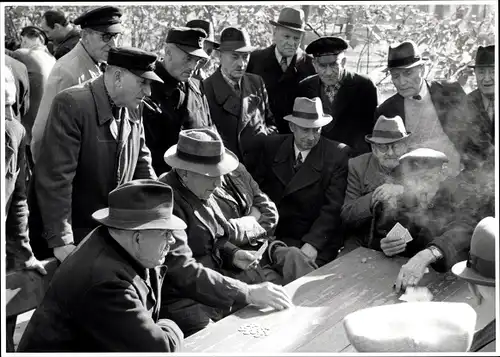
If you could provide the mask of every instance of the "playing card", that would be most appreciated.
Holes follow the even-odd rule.
[[[408,302],[421,302],[432,301],[433,298],[433,294],[431,293],[427,287],[418,287],[408,286],[404,294],[400,296],[399,300],[405,301]]]
[[[265,240],[261,247],[257,251],[255,259],[260,259],[264,253],[268,246],[268,242],[269,241]]]
[[[408,243],[412,241],[413,239],[411,235],[407,229],[405,227],[404,229],[405,233],[403,234],[403,238],[406,244],[407,243]]]
[[[387,237],[395,237],[399,238],[403,236],[404,236],[405,232],[406,229],[398,222],[397,222],[387,235]]]

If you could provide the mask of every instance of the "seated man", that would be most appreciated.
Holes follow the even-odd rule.
[[[322,127],[328,124],[333,118],[329,115],[324,115],[320,98],[309,99],[304,97],[295,98],[293,114],[284,117],[289,123],[292,134],[264,137],[263,141],[262,154],[256,174],[256,180],[263,191],[277,204],[280,217],[276,231],[276,237],[290,246],[296,246],[319,266],[335,259],[343,243],[340,214],[345,194],[347,175],[347,166],[350,150],[347,145],[330,140],[321,135]]]
[[[363,154],[348,161],[348,169],[347,188],[341,212],[341,217],[346,230],[346,237],[356,237],[356,244],[371,248],[370,236],[370,228],[373,215],[373,209],[377,202],[383,202],[393,205],[403,192],[403,187],[397,180],[397,168],[399,164],[399,157],[405,153],[407,149],[406,142],[411,133],[407,133],[401,117],[387,118],[382,115],[376,122],[372,135],[366,135],[365,140],[370,143],[372,152]]]

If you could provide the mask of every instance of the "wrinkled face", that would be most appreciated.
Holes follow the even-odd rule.
[[[4,83],[5,85],[5,105],[13,105],[16,101],[16,93],[17,91],[15,83],[15,79],[13,74],[10,68],[6,66],[2,66],[5,73]]]
[[[65,37],[62,33],[60,24],[54,24],[54,28],[50,28],[47,23],[44,17],[42,17],[42,21],[40,26],[50,40],[57,40],[55,41],[61,40]]]
[[[196,68],[202,58],[200,57],[191,55],[185,52],[176,46],[172,44],[167,44],[165,51],[165,57],[164,64],[166,69],[170,75],[176,79],[181,82],[185,82],[193,75]]]
[[[301,127],[295,124],[290,122],[289,126],[294,136],[294,142],[298,149],[302,151],[311,149],[319,142],[321,135],[321,127],[317,128],[309,128]]]
[[[130,109],[134,109],[138,108],[143,98],[151,95],[151,80],[140,77],[124,69],[119,69],[114,74],[114,78],[117,97],[117,105],[125,106]]]
[[[392,170],[399,165],[399,157],[406,153],[407,147],[404,141],[400,141],[390,144],[371,144],[372,152],[382,167],[388,170]]]
[[[278,52],[283,56],[288,58],[294,56],[299,46],[302,39],[303,33],[299,31],[296,31],[289,29],[283,27],[277,26],[274,32],[274,42],[276,45]]]
[[[474,70],[476,78],[478,88],[483,95],[488,96],[494,96],[495,90],[495,70],[494,66],[488,66],[486,67],[476,67]]]
[[[344,53],[341,53],[337,55],[327,55],[314,58],[313,65],[320,78],[324,85],[331,86],[329,85],[334,85],[338,82],[340,73],[343,69],[345,64],[346,58]]]
[[[163,264],[164,260],[170,249],[170,246],[175,243],[175,239],[172,234],[172,231],[168,230],[162,230],[152,229],[150,230],[143,230],[135,232],[133,237],[135,246],[136,259],[146,268],[153,268],[159,265]]]
[[[116,47],[119,39],[120,33],[105,33],[88,29],[85,29],[88,34],[85,37],[85,48],[95,60],[99,62],[103,61],[107,61],[108,57],[109,50]]]
[[[414,67],[405,69],[403,68],[396,68],[390,70],[391,79],[399,94],[404,97],[409,97],[414,96],[419,94],[421,86],[423,82],[424,78],[424,65]]]
[[[210,197],[214,190],[222,185],[222,176],[218,176],[214,177],[206,176],[195,172],[189,171],[183,171],[180,176],[182,177],[183,182],[189,190],[193,192],[198,198],[202,200],[206,200]]]
[[[232,79],[236,81],[240,79],[244,74],[246,70],[250,57],[250,53],[243,53],[231,51],[223,51],[220,56],[221,62],[221,67],[222,71]]]

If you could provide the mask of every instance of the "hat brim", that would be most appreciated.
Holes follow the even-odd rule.
[[[427,62],[427,58],[421,58],[415,62],[407,65],[402,66],[386,67],[383,71],[383,72],[387,72],[392,69],[407,69],[412,68],[425,63]]]
[[[207,53],[202,49],[189,46],[175,43],[174,44],[183,51],[191,55],[199,57],[208,59],[209,57]]]
[[[304,32],[307,31],[303,28],[299,28],[288,26],[272,20],[269,21],[271,25],[282,27],[299,32]]]
[[[212,44],[213,44],[214,48],[217,49],[220,47],[220,43],[219,43],[214,40],[205,39],[204,42],[208,42]]]
[[[244,53],[249,53],[255,50],[258,47],[250,46],[246,46],[238,48],[227,48],[222,45],[216,49],[222,52],[225,51],[237,52]]]
[[[314,120],[305,119],[296,117],[292,115],[288,115],[283,118],[283,119],[293,123],[301,127],[308,128],[317,128],[325,126],[331,122],[333,118],[329,115],[325,115],[322,117],[318,119]]]
[[[164,81],[153,71],[144,71],[132,70],[128,70],[132,73],[142,78],[148,79],[154,81],[161,82],[159,83],[164,83]]]
[[[462,261],[457,263],[453,266],[451,270],[454,275],[469,282],[480,285],[491,286],[495,286],[495,279],[488,278],[481,275],[472,269],[467,267],[467,261]]]
[[[164,155],[164,161],[173,168],[182,169],[194,172],[211,177],[217,177],[234,171],[239,166],[239,161],[235,154],[233,154],[230,150],[226,149],[222,159],[218,164],[206,164],[196,163],[182,159],[177,156],[177,145],[174,145],[167,150]]]
[[[174,215],[167,219],[158,219],[146,222],[142,221],[134,221],[130,219],[126,221],[120,220],[116,220],[109,217],[109,208],[104,208],[97,211],[92,214],[93,219],[106,226],[119,229],[132,230],[148,230],[152,229],[165,230],[181,230],[186,229],[187,226],[185,222],[178,217]]]
[[[87,27],[97,31],[105,33],[121,33],[123,32],[123,28],[120,22],[115,24],[106,25],[94,26],[89,26]]]
[[[374,138],[371,134],[365,135],[365,141],[369,143],[378,144],[389,144],[398,142],[407,138],[411,136],[411,132],[406,132],[408,133],[404,136],[400,138],[395,139],[387,138],[380,138],[376,137]]]

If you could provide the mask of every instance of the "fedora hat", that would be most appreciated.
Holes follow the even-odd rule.
[[[332,116],[324,114],[321,99],[318,97],[311,99],[304,97],[297,97],[294,102],[293,110],[292,114],[285,116],[284,119],[294,123],[301,127],[308,128],[315,128],[322,127],[326,125],[332,121]]]
[[[277,21],[270,20],[270,23],[275,26],[278,26],[282,27],[301,32],[305,32],[305,18],[304,11],[301,9],[298,10],[290,7],[286,7],[281,10],[279,17]]]
[[[215,177],[224,175],[236,169],[239,164],[238,158],[232,152],[225,148],[221,138],[219,134],[208,128],[202,128],[200,129],[192,129],[184,130],[179,133],[179,139],[177,144],[169,148],[164,155],[164,159],[167,164],[173,168],[183,169],[189,171],[195,172],[206,176]]]
[[[110,227],[127,230],[141,230],[156,229],[181,230],[186,228],[186,224],[179,218],[172,214],[173,210],[173,193],[172,188],[168,185],[158,181],[149,179],[142,179],[138,180],[133,180],[119,186],[109,193],[108,198],[108,207],[98,210],[91,215],[95,220],[104,225]]]
[[[399,115],[392,118],[388,118],[382,114],[378,119],[371,134],[365,135],[365,140],[370,143],[379,144],[388,144],[400,141],[410,136],[411,132],[407,132],[402,119]]]
[[[493,217],[486,217],[479,222],[474,231],[471,239],[469,256],[468,260],[459,262],[452,267],[452,271],[456,276],[474,284],[490,286],[495,286],[495,253],[496,249],[495,245],[498,240],[498,221]]]
[[[388,55],[388,62],[387,67],[385,71],[395,68],[411,68],[424,63],[428,59],[423,57],[418,49],[417,45],[412,41],[406,41],[404,42],[390,45]]]
[[[214,28],[212,23],[208,21],[200,19],[195,19],[186,23],[186,27],[193,28],[200,28],[206,32],[207,34],[207,39],[206,37],[204,41],[213,43],[215,49],[220,45],[216,40],[215,42],[215,33]]]
[[[406,353],[423,352],[467,352],[471,345],[474,334],[477,315],[474,309],[468,303],[444,302],[409,302],[365,308],[348,314],[343,321],[344,328],[349,341],[358,352],[388,353],[393,352]]]
[[[217,49],[220,51],[228,51],[241,52],[246,53],[251,52],[257,48],[252,46],[250,41],[250,37],[245,29],[238,29],[234,27],[229,27],[224,29],[221,33],[220,38],[220,47]]]
[[[494,45],[490,45],[488,46],[479,46],[478,49],[476,53],[475,64],[473,65],[469,65],[470,68],[481,67],[494,66],[495,64],[495,47]]]

